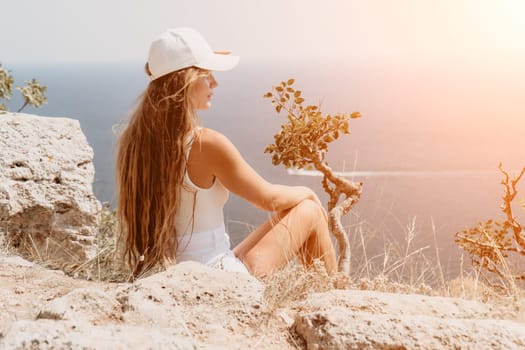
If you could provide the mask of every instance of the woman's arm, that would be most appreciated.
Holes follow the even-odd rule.
[[[319,202],[319,199],[313,191],[307,187],[301,186],[288,186],[269,183],[258,174],[242,157],[238,150],[227,137],[216,131],[209,129],[203,129],[198,138],[197,142],[200,154],[200,158],[206,162],[206,167],[209,172],[218,178],[227,189],[250,202],[257,207],[269,211],[280,211],[288,209],[294,206],[305,199],[311,199]]]

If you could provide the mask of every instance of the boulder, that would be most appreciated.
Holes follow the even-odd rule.
[[[101,204],[93,194],[92,185],[94,177],[93,152],[80,128],[79,121],[66,118],[53,118],[17,113],[8,113],[0,115],[0,234],[4,235],[25,256],[44,260],[51,265],[58,267],[79,264],[93,257],[96,252],[94,243],[101,209]]]
[[[304,338],[307,349],[461,349],[525,349],[525,324],[518,322],[493,318],[498,315],[489,305],[464,299],[383,293],[379,292],[346,290],[312,294],[300,305],[301,311],[296,315],[295,330]]]
[[[88,323],[76,321],[68,321],[58,322],[50,320],[33,321],[21,320],[11,324],[3,340],[0,338],[0,344],[3,349],[31,350],[36,349],[44,350],[49,349],[136,349],[158,349],[191,350],[198,349],[195,341],[188,335],[175,328],[159,328],[123,325],[114,324],[98,326],[94,326]]]
[[[264,308],[262,283],[252,276],[242,273],[217,270],[195,262],[183,262],[151,276],[139,279],[133,283],[105,284],[76,280],[66,276],[48,275],[51,281],[33,278],[35,286],[28,286],[17,294],[10,283],[14,276],[31,275],[31,271],[44,272],[41,268],[6,264],[0,265],[0,269],[10,273],[0,274],[0,295],[4,295],[4,303],[0,300],[0,349],[85,349],[246,349],[252,345],[257,349],[290,349],[286,337],[277,332],[267,333],[265,323],[269,320]],[[57,288],[69,283],[86,285],[76,288],[71,284],[67,290]],[[31,306],[27,301],[31,294],[39,302]],[[14,315],[2,320],[2,314]],[[49,296],[40,295],[43,288]],[[56,288],[48,288],[55,281]],[[22,307],[33,309],[23,312]]]
[[[117,290],[116,297],[123,310],[122,321],[131,325],[142,325],[147,324],[153,327],[164,327],[184,329],[194,336],[197,341],[204,344],[213,344],[214,348],[239,349],[245,348],[247,335],[253,336],[253,328],[261,323],[264,311],[263,304],[263,284],[251,275],[214,269],[195,262],[188,261],[169,267],[166,271],[141,279],[130,285],[125,286]],[[256,348],[270,349],[283,347],[271,342],[275,339],[270,338]]]

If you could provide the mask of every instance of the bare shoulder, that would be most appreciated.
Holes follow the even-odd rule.
[[[221,133],[220,132],[213,129],[203,127],[203,128],[200,129],[199,136],[200,141],[209,143],[212,142],[222,141],[225,139],[227,139],[226,136]]]
[[[231,142],[226,136],[219,132],[215,130],[207,128],[202,128],[198,136],[198,141],[201,145],[202,149],[208,152],[217,152],[231,150],[232,147],[235,148]]]

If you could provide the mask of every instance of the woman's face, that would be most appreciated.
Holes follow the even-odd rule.
[[[211,72],[207,72],[205,76],[199,78],[195,83],[193,91],[193,105],[196,110],[208,110],[211,106],[211,99],[213,95],[213,90],[218,84]]]

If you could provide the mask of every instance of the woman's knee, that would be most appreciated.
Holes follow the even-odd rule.
[[[309,199],[305,199],[297,204],[295,208],[298,212],[301,217],[314,219],[325,218],[325,213],[323,207],[316,201]]]

